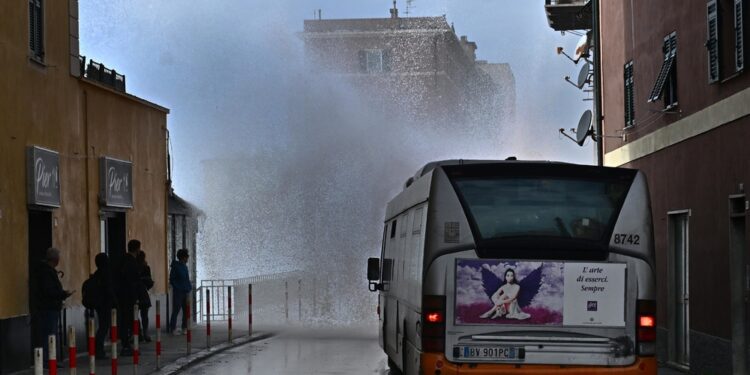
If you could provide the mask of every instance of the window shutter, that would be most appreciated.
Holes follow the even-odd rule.
[[[707,9],[707,19],[708,25],[706,46],[708,51],[708,71],[709,83],[713,83],[719,81],[720,76],[719,65],[719,49],[718,16],[716,0],[712,0],[708,2]]]
[[[367,71],[367,56],[366,51],[362,50],[360,50],[358,54],[359,56],[359,62],[360,72],[366,73]]]
[[[631,61],[625,65],[624,70],[624,85],[625,91],[624,95],[625,121],[625,126],[628,127],[634,125],[634,92],[633,85],[634,81],[633,74],[633,62]]]
[[[386,49],[382,51],[382,68],[383,72],[390,72],[391,70],[391,53],[389,49]]]
[[[36,34],[37,38],[37,42],[38,56],[41,57],[44,55],[43,20],[43,5],[42,0],[37,0],[37,30]]]
[[[36,30],[35,15],[35,7],[34,0],[29,0],[29,46],[31,51],[35,53],[36,49],[36,38],[35,34]]]
[[[742,71],[744,68],[744,33],[743,0],[735,0],[734,10],[735,30],[735,59],[736,71]]]
[[[42,58],[43,54],[43,21],[42,0],[29,0],[29,45],[31,53],[36,57]]]

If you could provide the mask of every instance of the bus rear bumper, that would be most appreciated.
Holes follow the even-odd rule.
[[[629,366],[577,366],[510,364],[460,364],[449,362],[443,354],[433,353],[422,353],[421,360],[423,375],[456,375],[469,374],[473,375],[510,374],[538,375],[557,374],[616,374],[620,375],[633,374],[644,374],[657,375],[658,367],[656,357],[637,357],[635,362]]]

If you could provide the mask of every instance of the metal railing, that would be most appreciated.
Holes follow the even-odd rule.
[[[320,276],[300,271],[283,272],[235,279],[218,279],[202,280],[194,295],[194,322],[204,322],[208,316],[211,321],[226,321],[229,317],[228,299],[230,285],[233,304],[231,310],[233,318],[239,321],[241,317],[247,317],[249,309],[248,292],[249,285],[253,285],[253,316],[262,321],[280,323],[292,320],[300,321],[306,318],[317,315],[318,295],[318,285],[322,285]],[[206,316],[206,291],[209,291],[210,301],[210,313]]]
[[[95,61],[91,59],[86,67],[85,72],[83,68],[85,64],[86,60],[85,56],[79,56],[79,61],[81,65],[81,77],[85,77],[91,80],[99,82],[114,89],[115,91],[126,92],[126,76],[118,73],[117,74],[116,70],[107,68],[104,64]]]

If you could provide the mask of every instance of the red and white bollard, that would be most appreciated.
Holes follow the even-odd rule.
[[[43,359],[43,349],[41,348],[35,348],[34,351],[34,375],[43,375],[44,371],[43,366],[44,357]]]
[[[186,322],[186,334],[187,354],[191,354],[192,344],[192,333],[191,329],[192,321],[191,309],[192,303],[190,296],[188,296],[185,301],[185,305],[183,310],[183,314],[187,315]]]
[[[87,322],[88,330],[88,343],[89,365],[89,375],[95,375],[96,367],[95,359],[96,353],[95,330],[95,325],[94,318],[89,317]]]
[[[139,357],[139,343],[140,331],[139,308],[137,304],[133,308],[133,312],[134,316],[132,329],[133,347],[133,374],[136,375],[138,374]]]
[[[232,287],[228,285],[228,306],[227,304],[228,310],[228,341],[231,342],[232,340]]]
[[[211,306],[210,293],[210,289],[206,289],[206,341],[207,349],[210,349],[211,345]]]
[[[57,375],[56,341],[56,335],[48,335],[48,359],[49,375]]]
[[[72,326],[68,326],[68,351],[69,359],[68,357],[69,365],[69,375],[76,375],[77,371],[77,350],[76,343],[75,328]]]
[[[160,300],[156,299],[156,304],[155,318],[156,336],[155,350],[156,356],[156,369],[160,369],[161,365],[160,361],[161,351],[161,325],[160,304]]]
[[[248,293],[248,314],[249,332],[249,336],[252,336],[253,332],[253,285],[249,283],[248,288],[249,292]]]
[[[112,352],[111,359],[111,375],[117,375],[118,365],[118,357],[117,342],[118,338],[117,325],[117,309],[112,308],[111,313],[111,348]]]

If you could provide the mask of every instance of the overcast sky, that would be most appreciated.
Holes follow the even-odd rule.
[[[243,113],[259,122],[283,122],[285,91],[294,90],[293,76],[287,68],[301,65],[297,33],[302,30],[304,19],[312,18],[315,9],[322,9],[322,18],[367,18],[388,17],[392,2],[388,0],[188,0],[80,0],[81,53],[127,76],[127,92],[169,108],[171,112],[168,118],[174,167],[173,179],[177,191],[190,200],[197,196],[195,169],[201,160],[238,154],[259,144],[257,140],[280,138],[275,126],[254,127],[236,119]],[[478,59],[510,63],[516,79],[517,101],[517,120],[504,134],[507,139],[495,149],[486,149],[486,158],[497,158],[514,155],[520,158],[558,160],[589,164],[595,161],[591,140],[583,148],[559,136],[558,129],[575,127],[581,114],[592,103],[581,101],[586,95],[562,80],[565,75],[576,76],[579,68],[554,52],[557,45],[572,51],[579,37],[568,34],[563,36],[547,26],[542,0],[414,0],[410,16],[436,16],[445,14],[459,35],[466,35],[478,45]],[[405,1],[399,0],[400,15],[405,16]],[[436,154],[434,158],[447,156],[459,158],[465,155]]]

